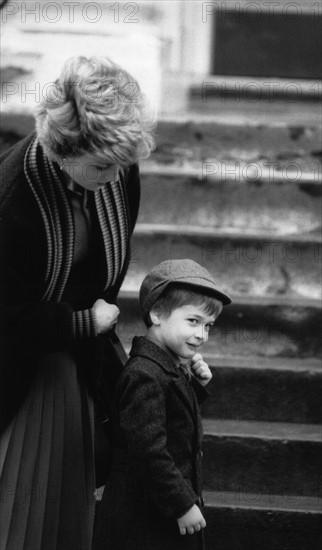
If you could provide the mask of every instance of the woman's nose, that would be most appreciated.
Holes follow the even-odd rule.
[[[117,181],[118,177],[118,167],[113,165],[107,168],[102,168],[104,169],[97,170],[97,178],[99,182],[105,181],[107,182],[108,181],[112,182]]]
[[[109,181],[113,182],[118,180],[119,168],[117,165],[113,165],[107,170],[105,174],[108,178]]]

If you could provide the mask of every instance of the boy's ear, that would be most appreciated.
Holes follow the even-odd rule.
[[[152,308],[149,313],[150,317],[150,319],[153,325],[160,325],[161,317],[161,315],[160,311],[157,310]]]

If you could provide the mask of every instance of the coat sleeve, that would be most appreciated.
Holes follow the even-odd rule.
[[[160,383],[148,369],[133,366],[124,372],[118,388],[119,402],[120,425],[122,433],[125,439],[131,460],[138,464],[141,472],[143,472],[144,485],[149,498],[163,516],[177,518],[181,516],[197,502],[198,498],[193,489],[190,481],[184,478],[167,449],[166,418],[165,397]]]
[[[46,258],[46,252],[42,246],[37,229],[33,224],[29,223],[16,214],[14,203],[9,211],[2,208],[0,220],[0,309],[1,339],[10,346],[12,342],[18,342],[24,349],[27,356],[31,353],[35,356],[35,352],[59,351],[75,339],[96,336],[97,332],[96,321],[92,310],[74,311],[71,305],[65,302],[42,301],[41,296],[44,286],[44,265]]]
[[[196,378],[192,377],[191,382],[193,388],[196,394],[197,399],[199,404],[200,404],[206,399],[210,396],[210,394],[208,390],[203,386],[200,383]]]

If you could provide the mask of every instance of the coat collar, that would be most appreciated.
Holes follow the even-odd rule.
[[[164,350],[154,342],[146,337],[142,336],[134,336],[132,344],[132,348],[130,352],[130,357],[133,358],[137,356],[145,357],[153,361],[158,364],[161,368],[167,372],[172,375],[179,376],[178,368],[175,363],[174,359]]]
[[[191,391],[187,391],[189,385],[183,374],[175,363],[174,359],[164,350],[151,340],[142,336],[134,336],[132,344],[132,348],[129,354],[131,358],[138,357],[145,357],[155,362],[165,371],[175,378],[173,386],[184,401],[190,412],[194,421],[197,422],[196,430],[199,430],[198,423],[198,420],[195,413],[195,403],[196,397],[192,397],[195,392],[191,387]]]

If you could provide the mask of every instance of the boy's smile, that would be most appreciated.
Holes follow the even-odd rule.
[[[151,311],[150,314],[153,324],[151,328],[151,334],[158,342],[161,347],[172,352],[179,357],[185,359],[191,359],[208,339],[209,330],[215,321],[215,315],[209,315],[205,313],[204,308],[200,305],[185,305],[174,309],[168,318],[161,313]]]

